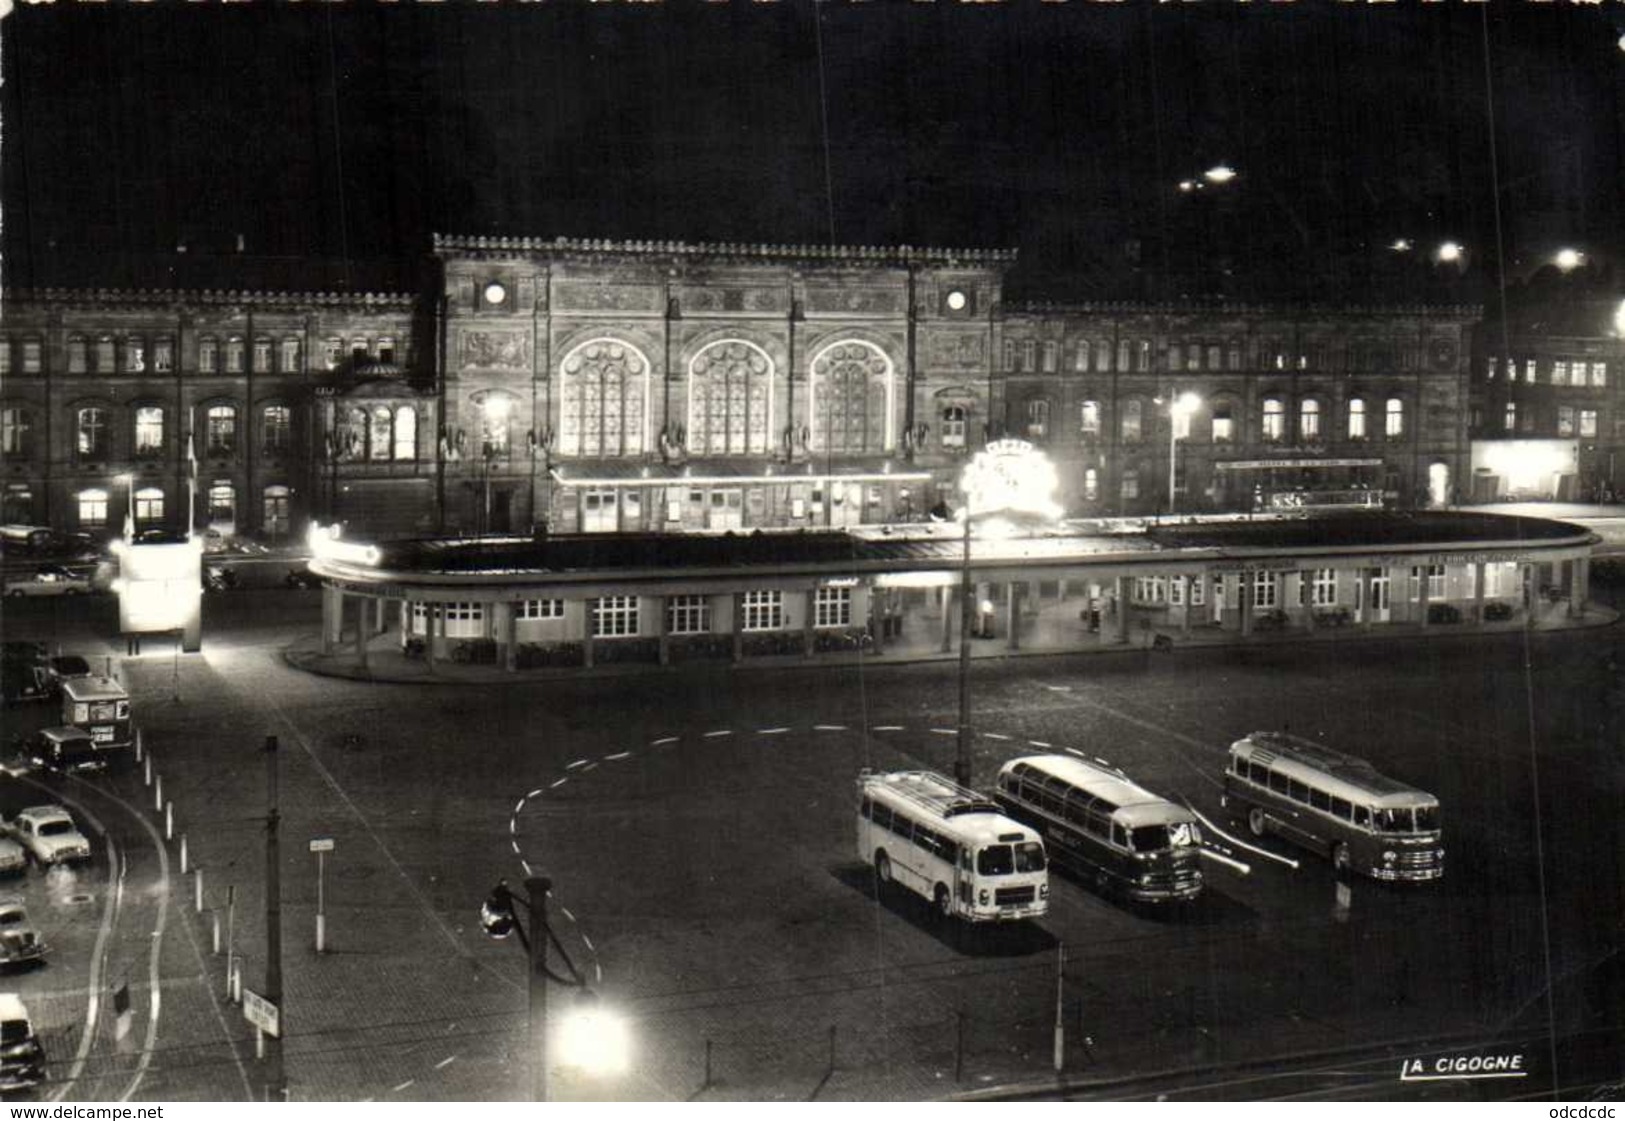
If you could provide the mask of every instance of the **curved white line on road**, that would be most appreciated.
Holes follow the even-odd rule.
[[[65,1079],[50,1100],[61,1101],[73,1088],[84,1069],[91,1048],[95,1041],[96,1027],[99,1016],[102,975],[108,953],[108,947],[118,908],[118,892],[111,889],[118,865],[117,851],[106,829],[82,805],[74,803],[75,807],[106,840],[110,885],[95,943],[93,947],[88,982],[88,999],[84,1025],[73,1061]],[[63,801],[73,801],[57,793]]]
[[[786,733],[790,730],[786,727],[769,728],[758,729],[756,734],[761,735],[774,735]]]
[[[628,751],[616,753],[603,756],[603,761],[618,761],[630,757],[632,753]]]
[[[652,741],[651,745],[656,747],[669,745],[678,741],[679,737],[671,736],[657,739]]]
[[[1252,869],[1250,865],[1219,853],[1213,849],[1203,846],[1198,851],[1202,857],[1216,861],[1229,866],[1245,875],[1250,874]]]
[[[870,730],[874,732],[889,731],[901,731],[905,728],[899,725],[882,725],[875,726]]]
[[[1194,809],[1186,798],[1185,805],[1202,823],[1216,834],[1240,848],[1275,861],[1296,870],[1301,866],[1297,860],[1280,856],[1267,850],[1249,844],[1229,834],[1215,825],[1205,816]]]
[[[707,739],[731,736],[733,733],[731,729],[718,730],[708,731],[703,734],[703,738]]]

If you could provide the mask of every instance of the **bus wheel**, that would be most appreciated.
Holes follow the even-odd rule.
[[[945,920],[953,916],[951,894],[945,885],[937,884],[934,895],[937,916]]]
[[[875,873],[878,884],[878,892],[888,891],[892,883],[891,869],[889,859],[885,852],[881,850],[876,852],[874,861]]]
[[[1345,871],[1351,866],[1350,852],[1347,843],[1338,843],[1332,848],[1331,857],[1334,868],[1340,871]]]
[[[1267,829],[1267,824],[1264,812],[1260,807],[1250,808],[1247,819],[1250,831],[1257,837],[1265,837]]]

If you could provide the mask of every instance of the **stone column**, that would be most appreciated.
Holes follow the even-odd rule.
[[[663,665],[669,665],[670,659],[671,614],[670,596],[665,596],[658,599],[660,617],[658,631],[658,664]]]
[[[732,598],[733,609],[732,632],[732,651],[731,656],[734,664],[742,663],[743,657],[744,610],[744,594],[735,592]]]
[[[1420,572],[1419,585],[1419,624],[1426,629],[1430,624],[1429,616],[1431,603],[1429,570],[1431,566],[1424,564],[1416,568]]]
[[[865,589],[868,605],[869,632],[872,638],[872,652],[877,655],[884,653],[886,640],[886,629],[888,618],[886,610],[887,598],[883,591],[871,583]]]
[[[1256,573],[1244,570],[1238,574],[1238,602],[1240,613],[1240,633],[1244,638],[1252,634],[1253,614],[1253,600],[1256,593]]]
[[[325,583],[322,587],[322,612],[321,651],[323,655],[331,655],[333,646],[339,639],[342,633],[343,592],[332,586]]]
[[[1129,613],[1131,578],[1127,576],[1119,576],[1116,581],[1117,617],[1114,641],[1118,644],[1127,644],[1129,640]]]
[[[1361,601],[1362,605],[1360,625],[1362,629],[1368,629],[1372,626],[1376,609],[1373,600],[1373,570],[1369,567],[1361,567],[1358,571],[1358,577],[1361,587]]]
[[[1021,625],[1020,610],[1024,585],[1016,581],[1012,581],[1007,584],[1007,617],[1008,621],[1007,650],[1014,651],[1020,649],[1020,629]]]
[[[427,607],[425,646],[425,661],[430,673],[436,672],[437,658],[436,651],[437,637],[440,630],[441,606],[438,602],[429,602]]]
[[[1485,622],[1486,563],[1480,562],[1473,565],[1474,579],[1474,596],[1473,619],[1475,626],[1483,626]]]
[[[375,599],[375,630],[377,634],[384,634],[388,631],[387,610],[388,601],[382,597]]]
[[[804,599],[805,611],[803,625],[803,656],[809,658],[813,657],[815,652],[815,630],[817,590],[816,586],[805,592]]]
[[[1584,616],[1589,599],[1589,557],[1580,557],[1573,561],[1574,568],[1572,575],[1571,613],[1576,617]]]
[[[950,586],[945,585],[939,589],[939,599],[941,615],[941,652],[948,653],[952,648],[952,590]]]
[[[367,597],[355,597],[357,612],[355,638],[356,651],[360,667],[365,671],[368,667],[368,641],[371,636],[369,623],[370,606]]]
[[[1306,630],[1312,634],[1316,629],[1317,623],[1313,579],[1313,572],[1300,570],[1296,573],[1298,598]]]
[[[1206,620],[1211,620],[1215,611],[1216,599],[1218,593],[1215,575],[1210,571],[1204,570],[1201,579],[1204,592],[1202,607]]]

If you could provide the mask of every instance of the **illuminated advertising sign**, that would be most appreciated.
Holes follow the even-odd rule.
[[[183,631],[190,635],[200,628],[202,584],[202,541],[196,537],[180,542],[120,543],[114,548],[120,564],[120,575],[115,587],[119,598],[121,633],[132,634]]]
[[[1025,441],[1004,438],[990,443],[966,467],[961,482],[970,516],[976,518],[996,515],[1037,517],[1052,520],[1060,516],[1061,508],[1053,498],[1058,482],[1055,466],[1044,454]]]

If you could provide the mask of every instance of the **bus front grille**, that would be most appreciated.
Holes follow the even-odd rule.
[[[1031,885],[1021,887],[998,888],[995,892],[995,902],[999,907],[1022,906],[1032,904],[1036,897],[1036,888]]]

